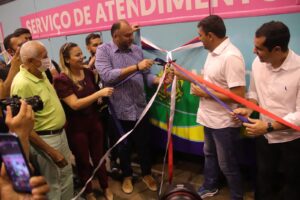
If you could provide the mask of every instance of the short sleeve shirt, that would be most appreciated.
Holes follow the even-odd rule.
[[[57,77],[54,80],[54,86],[60,99],[62,99],[71,95],[74,94],[79,98],[83,98],[88,96],[99,90],[99,89],[95,82],[94,74],[91,70],[87,69],[84,69],[84,79],[78,83],[82,86],[79,88],[66,74],[62,73]],[[75,117],[79,117],[86,116],[88,115],[97,113],[97,104],[95,103],[82,109],[78,110],[74,110],[72,109],[66,104],[62,101],[62,103],[66,113],[68,119]]]
[[[35,119],[34,130],[36,131],[51,130],[55,130],[59,129],[63,127],[66,121],[65,113],[58,97],[55,90],[43,72],[43,77],[41,80],[29,72],[21,65],[19,73],[15,77],[12,83],[11,90],[11,95],[17,95],[22,98],[26,98],[31,97],[36,95],[40,96],[44,106],[42,110],[35,112]]]
[[[241,86],[245,86],[245,65],[243,57],[240,51],[232,44],[228,38],[217,47],[214,51],[209,53],[206,60],[203,71],[203,76],[205,80],[227,90],[231,88]],[[200,102],[198,111],[197,116],[197,122],[207,127],[217,129],[229,127],[237,127],[241,124],[233,121],[230,113],[212,98],[200,98]],[[236,108],[239,105],[235,103],[228,103],[228,106],[232,109]]]

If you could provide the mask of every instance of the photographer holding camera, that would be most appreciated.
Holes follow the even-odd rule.
[[[11,98],[7,98],[3,99],[0,100],[0,105],[2,108],[2,110],[6,110],[7,106],[10,106],[11,111],[13,116],[16,116],[19,112],[21,105],[21,99],[19,96],[15,95],[14,94]],[[40,97],[36,95],[37,96],[29,97],[23,100],[28,104],[31,105],[34,112],[36,112],[43,109],[43,103]]]
[[[25,194],[14,191],[11,181],[8,179],[6,171],[4,166],[1,166],[0,187],[0,200],[6,200],[31,199],[40,200],[47,199],[46,195],[49,191],[49,187],[44,177],[40,176],[30,177],[30,184],[32,188],[32,194]],[[29,154],[29,136],[33,128],[34,124],[34,116],[32,111],[32,107],[25,102],[26,101],[21,101],[21,105],[20,112],[14,117],[13,117],[10,105],[7,108],[6,118],[6,122],[11,132],[15,132],[18,136],[21,142],[22,146],[27,158],[28,158]]]
[[[59,99],[53,87],[48,80],[44,72],[51,66],[51,62],[48,57],[46,48],[40,41],[27,41],[21,48],[20,55],[23,65],[21,65],[20,70],[13,81],[11,91],[11,95],[17,95],[23,98],[31,97],[36,95],[40,96],[44,104],[43,110],[36,112],[35,117],[34,131],[31,132],[30,139],[32,145],[30,151],[31,160],[36,170],[40,172],[46,179],[50,186],[51,191],[47,194],[49,199],[71,199],[73,195],[73,189],[72,168],[70,162],[71,152],[69,148],[65,132],[63,128],[65,124],[66,120],[65,114]]]
[[[10,94],[10,90],[12,82],[12,81],[15,76],[19,71],[19,66],[22,64],[20,58],[20,47],[18,47],[15,49],[15,53],[12,58],[10,63],[10,67],[8,71],[8,73],[5,79],[5,80],[0,79],[0,99],[2,99],[8,97]],[[4,119],[1,112],[0,115],[0,131],[3,132],[7,132],[7,127],[4,122]],[[11,39],[13,36],[12,34]],[[2,78],[4,78],[3,76]]]

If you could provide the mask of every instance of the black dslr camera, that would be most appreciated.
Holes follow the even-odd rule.
[[[21,106],[20,97],[16,95],[11,96],[13,97],[9,97],[5,99],[0,100],[0,105],[2,109],[2,110],[6,110],[6,106],[10,106],[12,111],[12,115],[15,116],[17,115],[19,111]],[[25,100],[27,104],[31,105],[34,112],[38,111],[43,109],[43,103],[40,97],[36,95],[36,96],[29,97],[24,99]]]

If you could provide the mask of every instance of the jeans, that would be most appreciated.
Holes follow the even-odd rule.
[[[211,189],[218,188],[218,180],[220,173],[220,169],[226,177],[230,190],[231,194],[231,200],[243,200],[243,192],[241,176],[236,153],[237,152],[236,148],[239,141],[240,133],[240,128],[231,128],[231,127],[219,129],[215,129],[204,127],[205,136],[204,143],[204,153],[205,157],[204,172],[204,182],[203,187],[207,189]]]

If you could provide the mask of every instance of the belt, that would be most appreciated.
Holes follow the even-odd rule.
[[[53,135],[62,133],[63,129],[62,127],[61,129],[53,130],[47,130],[41,131],[37,131],[35,132],[39,135]]]

